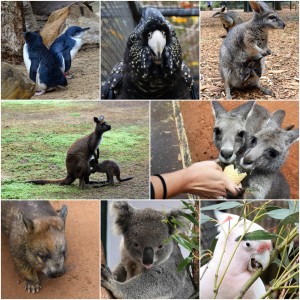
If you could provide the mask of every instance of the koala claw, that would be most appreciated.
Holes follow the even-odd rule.
[[[33,293],[31,294],[38,293],[40,291],[41,287],[42,286],[38,283],[35,283],[35,284],[29,281],[26,281],[25,284],[25,291],[26,289],[28,293]]]
[[[112,280],[113,276],[111,270],[107,267],[105,265],[101,264],[101,283],[105,281],[110,281],[111,278]]]

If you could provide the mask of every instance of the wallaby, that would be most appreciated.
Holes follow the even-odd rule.
[[[264,94],[273,95],[272,91],[260,85],[260,78],[257,73],[255,76],[250,76],[247,80],[242,81],[240,76],[243,63],[250,59],[259,60],[261,65],[260,69],[262,74],[264,69],[265,63],[264,56],[271,54],[271,51],[268,47],[268,31],[272,29],[282,29],[285,27],[285,23],[280,19],[276,12],[269,8],[269,6],[263,2],[249,1],[250,5],[254,12],[253,18],[246,22],[237,25],[230,30],[224,40],[220,50],[220,73],[225,85],[226,98],[231,100],[230,88],[237,88],[241,89],[251,87],[258,87]]]
[[[67,152],[66,161],[67,175],[64,179],[52,180],[31,180],[26,182],[31,183],[43,185],[46,184],[52,184],[69,185],[73,182],[78,178],[79,180],[79,187],[84,188],[85,184],[92,183],[96,182],[89,182],[89,177],[91,173],[90,170],[89,162],[92,158],[97,156],[96,152],[100,144],[102,137],[103,133],[110,130],[111,126],[107,124],[104,120],[104,116],[101,115],[100,118],[94,117],[94,121],[96,125],[95,131],[90,134],[75,141],[70,147]]]
[[[97,172],[102,173],[106,173],[107,179],[106,183],[113,185],[114,185],[114,177],[115,175],[117,179],[120,183],[121,182],[127,181],[133,179],[133,177],[129,177],[122,179],[120,177],[120,169],[118,165],[115,161],[109,160],[105,160],[100,163],[97,163],[97,160],[92,160],[90,161],[91,173],[95,173]]]
[[[216,18],[220,18],[220,20],[224,28],[227,32],[232,29],[232,28],[238,24],[240,24],[243,22],[242,19],[238,13],[234,11],[225,11],[226,9],[225,5],[224,7],[222,7],[220,11],[217,12],[211,17]]]
[[[252,77],[261,77],[262,73],[262,67],[260,63],[261,58],[255,59],[248,59],[246,62],[242,63],[240,70],[240,78],[243,83]]]
[[[243,196],[244,199],[290,199],[290,189],[288,183],[280,171],[280,168],[284,162],[288,154],[288,149],[299,137],[299,129],[291,130],[294,126],[290,126],[285,129],[280,128],[282,122],[285,115],[284,110],[279,110],[274,112],[264,128],[252,136],[247,144],[247,148],[240,161],[240,167],[249,173],[247,177],[243,180],[243,185],[246,190]]]

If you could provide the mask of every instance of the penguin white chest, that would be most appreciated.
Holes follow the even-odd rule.
[[[74,46],[70,52],[71,57],[72,61],[74,57],[77,53],[81,47],[82,43],[82,39],[80,38],[73,38],[74,42],[75,40],[75,44]]]
[[[31,61],[29,57],[28,48],[28,46],[26,42],[23,47],[23,59],[28,73],[29,75],[31,65]]]

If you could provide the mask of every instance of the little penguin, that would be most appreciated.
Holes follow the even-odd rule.
[[[77,26],[71,26],[61,35],[54,41],[50,47],[50,50],[54,55],[57,59],[60,67],[63,72],[67,74],[71,67],[71,63],[74,57],[77,53],[81,47],[82,43],[82,36],[84,32],[90,29],[90,27],[84,28]]]
[[[60,68],[54,56],[43,43],[41,35],[37,32],[26,32],[22,35],[24,35],[25,43],[23,47],[23,57],[26,68],[29,75],[30,79],[36,83],[36,91],[35,95],[40,95],[44,94],[47,90],[51,90],[58,86],[62,86],[63,87],[67,86],[67,82],[66,78]]]

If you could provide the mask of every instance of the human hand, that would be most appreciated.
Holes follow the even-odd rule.
[[[236,196],[238,192],[238,186],[232,181],[222,172],[222,168],[214,161],[201,161],[193,164],[184,170],[186,175],[183,177],[186,181],[184,185],[185,187],[184,193],[185,192],[198,195],[202,198],[212,199],[216,199],[221,196],[226,197],[227,195],[227,191]]]

